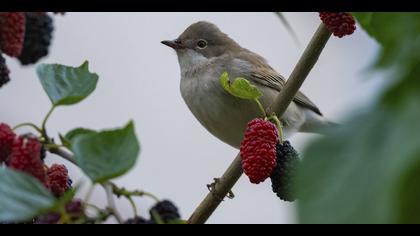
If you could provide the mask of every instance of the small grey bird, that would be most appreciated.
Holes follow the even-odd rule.
[[[254,118],[262,115],[254,101],[242,100],[227,93],[222,87],[219,79],[223,72],[227,71],[231,78],[241,77],[246,79],[256,86],[263,94],[260,100],[264,107],[269,107],[285,84],[285,79],[270,66],[264,58],[242,47],[212,23],[201,21],[190,25],[177,39],[162,41],[163,44],[175,49],[179,62],[181,74],[181,94],[190,110],[202,125],[212,134],[224,142],[234,147],[239,148],[247,123]],[[295,98],[281,118],[284,132],[286,137],[296,132],[316,132],[321,127],[329,124],[315,104],[302,93],[298,92]]]

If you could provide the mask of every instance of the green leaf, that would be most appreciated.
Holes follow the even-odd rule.
[[[397,108],[381,105],[366,113],[355,117],[342,125],[342,128],[311,144],[304,153],[304,160],[299,171],[297,181],[297,190],[299,198],[298,207],[300,223],[420,223],[420,205],[418,201],[420,197],[420,130],[418,102],[420,99],[420,95],[411,94],[410,99]]]
[[[131,121],[125,128],[98,132],[79,133],[72,140],[72,150],[74,153],[76,161],[80,167],[93,182],[98,183],[104,182],[110,179],[123,175],[133,167],[136,162],[140,148],[138,140],[135,134],[134,125]]]
[[[380,12],[376,13],[368,12],[355,12],[353,14],[364,30],[382,46],[377,59],[377,66],[382,68],[389,69],[389,66],[393,66],[399,69],[404,69],[408,66],[418,63],[420,59],[420,56],[418,52],[420,49],[420,13],[388,13]]]
[[[80,102],[92,93],[96,87],[98,79],[98,75],[94,73],[90,73],[88,69],[88,62],[86,61],[79,67],[72,67],[56,64],[42,64],[37,67],[37,73],[41,83],[45,91],[48,95],[51,101],[54,106],[65,105],[72,105]]]
[[[298,173],[296,190],[299,198],[298,205],[299,219],[300,223],[420,223],[420,205],[418,201],[420,197],[420,127],[419,118],[420,84],[418,80],[420,69],[420,13],[353,13],[366,32],[380,43],[381,47],[375,66],[386,71],[392,82],[382,95],[380,100],[363,113],[356,116],[341,124],[341,128],[311,144],[304,153],[304,160]]]
[[[49,191],[35,178],[24,173],[12,170],[8,168],[0,167],[0,221],[7,222],[19,222],[32,219],[32,218],[54,206],[55,202],[55,199]]]
[[[69,144],[69,147],[71,147],[71,143],[75,140],[75,138],[79,136],[79,135],[83,135],[97,133],[97,131],[91,129],[83,128],[77,128],[68,132],[64,137],[65,141],[66,139]]]
[[[237,78],[231,83],[229,79],[229,76],[227,72],[225,72],[221,75],[220,80],[222,86],[228,93],[236,97],[244,99],[254,100],[259,98],[263,95],[262,94],[258,89],[258,88],[250,83],[247,79],[241,78]]]

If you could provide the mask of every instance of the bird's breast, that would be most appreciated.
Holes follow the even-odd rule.
[[[211,71],[200,73],[196,73],[194,77],[184,75],[181,79],[181,93],[183,98],[190,110],[201,124],[211,133],[219,139],[232,146],[238,148],[243,137],[243,133],[245,129],[247,122],[258,115],[258,109],[254,102],[243,100],[232,96],[224,91],[219,81],[219,77],[222,72],[215,70],[215,72]]]

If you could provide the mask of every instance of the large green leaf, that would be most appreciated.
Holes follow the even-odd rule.
[[[29,220],[41,213],[54,206],[55,203],[55,199],[49,191],[35,178],[24,173],[12,170],[4,167],[0,167],[0,221],[5,222],[17,222]]]
[[[420,215],[417,210],[420,206],[418,202],[420,191],[420,123],[417,122],[420,116],[418,105],[419,96],[415,96],[412,101],[398,110],[393,110],[388,108],[378,109],[357,117],[344,124],[342,129],[310,145],[304,154],[304,160],[298,174],[299,212],[300,222],[305,223],[388,223],[415,222],[420,223]]]
[[[72,139],[71,147],[76,159],[76,161],[82,170],[90,177],[93,182],[104,182],[108,180],[122,175],[132,168],[136,162],[140,148],[138,140],[135,134],[134,125],[131,121],[127,126],[121,129],[97,132],[90,132],[83,134],[81,133]]]
[[[56,64],[42,64],[37,67],[37,74],[44,89],[48,95],[51,101],[54,106],[65,105],[70,105],[78,103],[91,94],[95,89],[97,84],[98,76],[97,74],[89,72],[88,67],[88,63],[87,61],[79,67],[72,67]]]
[[[298,207],[300,223],[420,223],[420,205],[418,201],[420,197],[420,124],[420,111],[419,107],[420,95],[420,86],[418,81],[420,60],[420,13],[355,13],[361,26],[382,45],[376,65],[382,69],[388,69],[388,77],[394,81],[383,94],[381,100],[362,114],[355,116],[342,124],[341,128],[311,144],[304,153],[304,160],[298,174],[296,189],[299,197]]]

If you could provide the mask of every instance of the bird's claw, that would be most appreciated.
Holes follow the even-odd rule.
[[[210,184],[207,184],[207,186],[208,190],[212,193],[214,197],[220,201],[224,201],[224,197],[226,196],[221,197],[219,193],[217,193],[216,188],[215,189],[216,185],[220,182],[220,179],[218,178],[214,178],[214,182]],[[233,199],[235,196],[231,189],[227,194],[226,197],[230,199]]]

